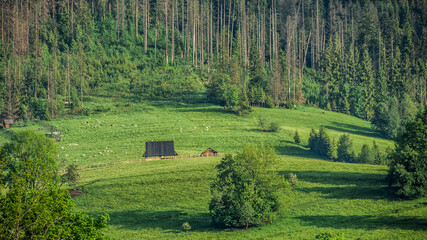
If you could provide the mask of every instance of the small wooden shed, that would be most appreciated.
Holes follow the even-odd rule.
[[[8,128],[12,125],[16,123],[16,119],[4,119],[3,122],[3,127],[7,129]]]
[[[201,153],[201,156],[205,157],[212,156],[217,156],[218,154],[219,153],[211,148],[209,148],[207,149]]]

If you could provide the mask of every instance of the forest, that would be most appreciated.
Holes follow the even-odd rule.
[[[255,1],[233,0],[5,0],[0,0],[1,9],[0,94],[1,117],[24,120],[56,118],[65,114],[90,114],[90,109],[85,107],[85,101],[92,95],[125,97],[132,101],[143,101],[150,98],[178,98],[206,89],[207,98],[222,105],[229,111],[241,115],[249,112],[251,106],[292,108],[296,105],[305,104],[355,116],[372,122],[377,129],[390,138],[396,137],[404,127],[427,104],[427,2],[422,0],[399,1],[359,0],[261,0]]]

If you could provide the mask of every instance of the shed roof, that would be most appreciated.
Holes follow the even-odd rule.
[[[174,156],[178,155],[174,149],[174,141],[153,141],[149,142],[146,142],[146,151],[143,155],[143,157],[158,156]]]

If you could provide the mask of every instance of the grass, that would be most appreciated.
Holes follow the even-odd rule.
[[[306,144],[311,128],[325,127],[328,134],[336,140],[344,133],[349,134],[354,143],[354,151],[359,152],[363,144],[371,144],[374,139],[383,152],[394,143],[383,138],[371,128],[370,123],[350,116],[302,106],[294,110],[256,108],[253,113],[243,117],[238,117],[223,111],[221,107],[207,103],[201,98],[193,99],[191,104],[186,101],[148,101],[140,103],[129,103],[120,98],[110,99],[91,97],[84,106],[111,110],[95,115],[56,119],[49,122],[12,127],[13,131],[29,128],[42,132],[50,131],[46,123],[53,126],[63,132],[62,141],[58,143],[60,158],[64,160],[64,164],[75,163],[82,167],[97,164],[141,159],[145,149],[145,141],[158,140],[175,140],[175,149],[180,155],[197,154],[210,147],[221,153],[235,153],[242,150],[245,144],[263,144],[274,147],[279,156],[279,161],[274,170],[287,177],[291,172],[296,174],[299,181],[286,200],[286,207],[282,218],[268,225],[248,229],[217,229],[212,227],[208,210],[210,195],[209,186],[215,175],[215,167],[220,161],[219,157],[164,160],[129,163],[81,170],[81,186],[89,194],[79,196],[73,199],[78,209],[93,215],[108,213],[111,218],[106,234],[113,239],[314,239],[317,234],[324,232],[343,232],[348,239],[424,239],[427,234],[427,199],[405,201],[397,200],[385,181],[388,167],[360,164],[337,163],[319,159],[304,147],[293,143],[295,129],[299,131],[303,144]],[[280,131],[276,133],[262,131],[257,123],[260,116],[280,124]],[[0,143],[10,138],[10,132],[0,131]],[[187,234],[182,227],[183,222],[190,222],[191,229]]]
[[[383,138],[371,128],[370,123],[351,116],[302,106],[295,110],[256,108],[253,113],[243,117],[239,117],[225,112],[222,107],[206,103],[200,97],[197,104],[188,104],[183,101],[149,101],[142,103],[128,103],[120,99],[115,99],[108,101],[91,97],[91,102],[86,102],[84,106],[99,105],[103,100],[111,111],[91,116],[80,116],[56,119],[46,123],[55,127],[63,132],[62,139],[59,143],[60,151],[60,157],[65,160],[66,164],[74,163],[82,167],[97,164],[141,159],[145,151],[145,141],[168,140],[175,140],[175,150],[181,155],[198,154],[210,147],[219,152],[226,153],[234,153],[240,150],[246,144],[258,145],[263,144],[274,147],[280,155],[316,157],[309,151],[303,147],[293,143],[293,135],[298,128],[303,144],[307,143],[309,133],[312,128],[318,128],[323,125],[330,136],[334,138],[337,142],[340,135],[346,133],[350,134],[354,142],[354,149],[356,153],[360,152],[362,145],[366,143],[371,145],[374,139],[383,151],[388,147],[393,147],[393,143]],[[278,122],[280,126],[279,133],[263,132],[259,126],[258,120],[261,115],[270,122]],[[31,127],[42,132],[46,132],[47,128],[35,122]],[[18,130],[24,127],[15,127],[11,130]]]
[[[176,159],[124,164],[94,169],[81,170],[84,188],[89,194],[74,198],[79,209],[94,215],[107,212],[111,218],[107,235],[114,239],[295,239],[314,239],[317,234],[328,231],[344,233],[347,239],[393,239],[400,238],[423,239],[427,233],[427,199],[411,201],[396,200],[384,180],[388,169],[384,166],[377,166],[358,164],[337,163],[307,158],[282,156],[276,167],[277,171],[285,176],[292,172],[298,176],[299,181],[286,202],[284,217],[272,224],[247,230],[237,229],[216,229],[212,227],[208,211],[208,206],[210,199],[209,185],[215,176],[215,165],[219,163],[220,158]],[[192,229],[187,233],[181,228],[183,222],[189,222]]]

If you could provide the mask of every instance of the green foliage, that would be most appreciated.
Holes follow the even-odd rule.
[[[359,163],[366,163],[373,164],[374,162],[374,156],[372,151],[367,144],[364,144],[362,147],[360,154],[359,154],[357,159]]]
[[[288,181],[292,186],[296,185],[297,181],[298,183],[298,178],[296,174],[290,173],[289,172]]]
[[[77,165],[73,164],[72,164],[68,166],[67,165],[66,172],[63,176],[62,174],[62,182],[69,183],[67,184],[73,185],[75,186],[78,182],[80,179],[80,175],[78,171]]]
[[[407,124],[404,132],[397,140],[396,148],[390,155],[390,168],[388,177],[390,185],[397,184],[397,194],[403,197],[410,198],[415,198],[422,197],[427,195],[427,110],[423,113],[418,115],[415,120]]]
[[[339,232],[326,232],[324,233],[318,234],[315,239],[326,240],[344,240],[344,234]]]
[[[354,153],[352,149],[353,142],[352,141],[349,134],[343,134],[345,135],[341,135],[338,141],[337,150],[337,159],[338,161],[347,162],[353,162],[355,159]]]
[[[28,170],[26,168],[30,167],[36,171],[32,174],[33,184],[36,185],[38,180],[38,175],[43,173],[43,171],[53,171],[57,170],[57,164],[56,160],[58,152],[56,144],[54,141],[45,136],[29,130],[15,133],[12,137],[10,142],[4,144],[3,148],[8,159],[5,173],[5,178],[7,182],[11,182],[15,174],[19,175]]]
[[[262,145],[261,148],[245,146],[243,152],[235,156],[227,155],[221,160],[221,163],[217,166],[218,174],[211,186],[212,199],[209,205],[209,210],[215,224],[219,226],[228,227],[239,227],[243,226],[247,228],[253,225],[258,225],[270,222],[278,217],[278,213],[281,205],[280,199],[285,183],[284,179],[272,171],[272,167],[277,157],[272,148],[266,148]]]
[[[258,123],[262,130],[265,131],[267,130],[268,124],[267,119],[263,118],[265,117],[260,116],[258,119]]]
[[[109,219],[108,215],[102,216],[102,215],[95,219],[83,213],[74,211],[74,204],[70,201],[70,196],[68,192],[60,188],[54,176],[45,165],[45,161],[40,158],[34,158],[21,163],[21,171],[13,173],[6,191],[0,184],[0,192],[7,192],[0,197],[0,238],[5,239],[96,239],[103,239],[104,235],[99,230],[107,227],[106,223]],[[0,164],[0,175],[3,175],[3,166],[8,164],[9,159],[2,157]]]
[[[384,102],[379,102],[375,108],[375,117],[371,121],[374,125],[374,127],[388,137],[393,139],[397,137],[402,132],[404,127],[406,123],[410,122],[415,116],[417,112],[417,108],[413,102],[408,94],[403,94],[402,99],[394,98],[389,98]]]
[[[334,158],[335,149],[335,145],[331,140],[323,127],[320,127],[318,134],[313,128],[310,134],[308,142],[308,146],[310,150],[321,156],[326,157],[330,159]]]
[[[280,126],[279,122],[273,121],[271,121],[271,122],[264,118],[265,117],[260,116],[258,119],[258,123],[262,131],[267,132],[278,132],[280,130]]]
[[[40,98],[32,98],[30,104],[32,110],[32,114],[33,118],[36,118],[42,120],[50,120],[50,116],[48,110],[48,104],[47,100]]]
[[[191,231],[191,226],[188,222],[184,222],[182,225],[183,228],[187,233],[190,229]]]
[[[301,141],[298,130],[296,130],[294,135],[293,139],[296,144],[300,144],[301,142]]]
[[[280,126],[279,122],[274,121],[270,122],[270,124],[268,130],[270,132],[279,132],[280,128]]]

